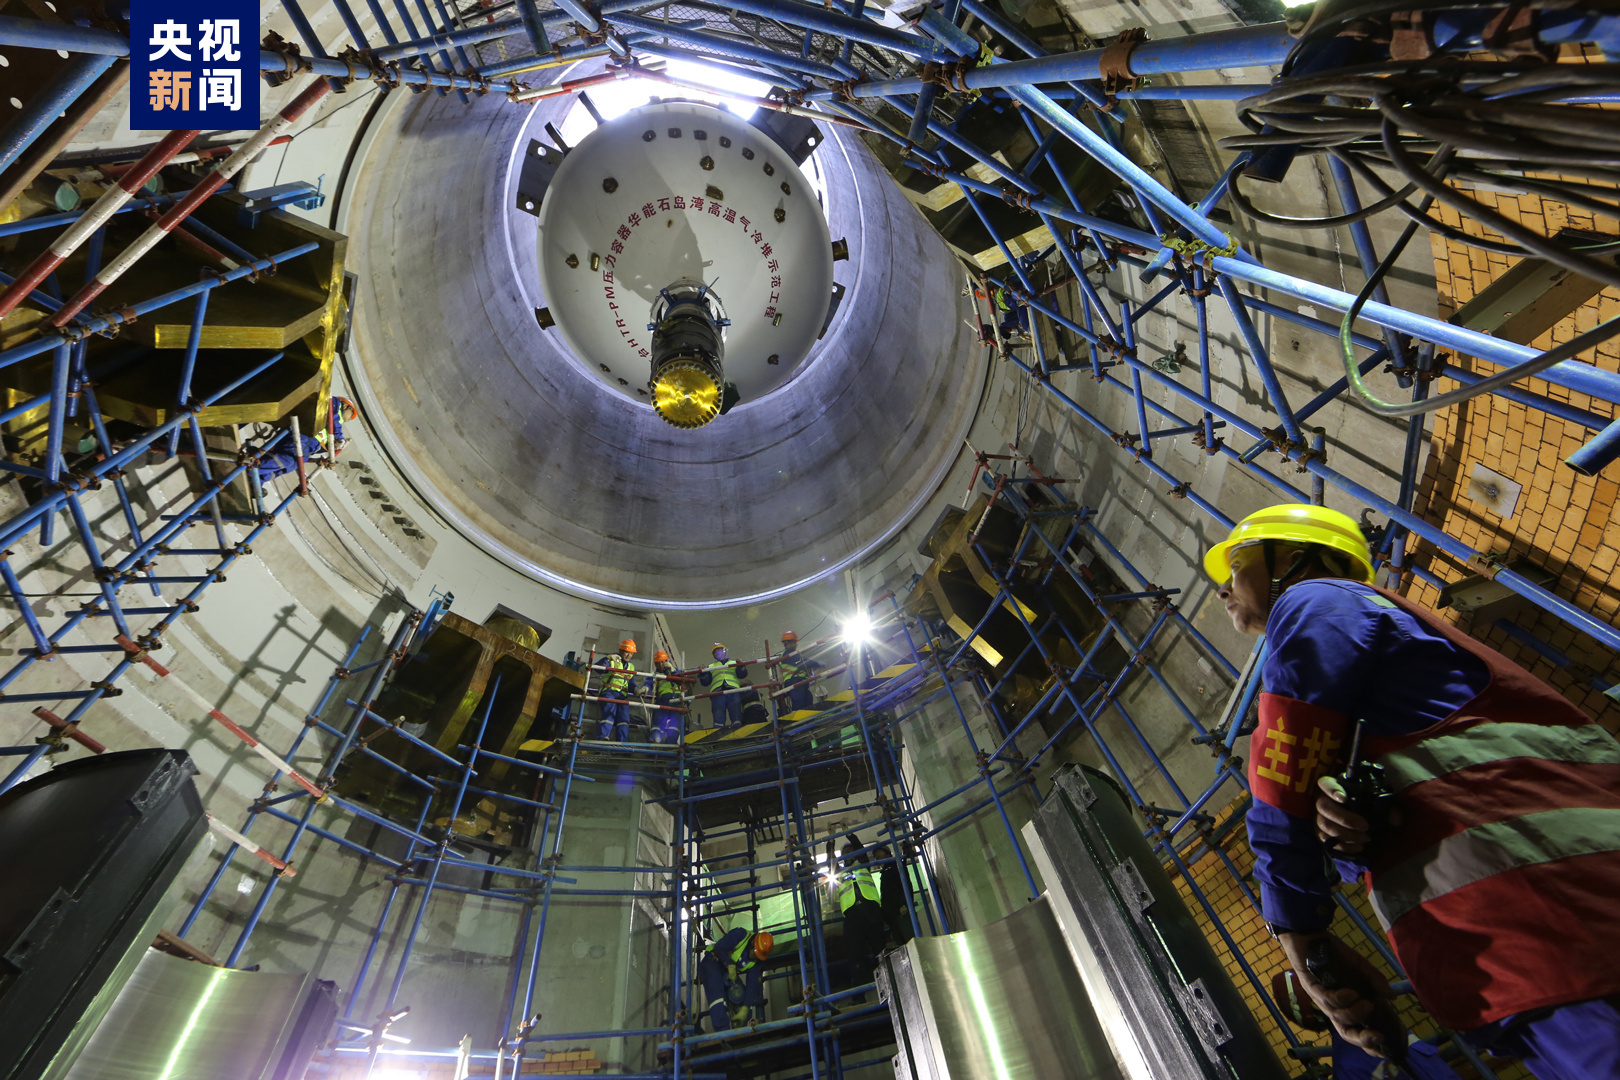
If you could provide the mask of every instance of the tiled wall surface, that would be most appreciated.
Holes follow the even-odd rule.
[[[1428,464],[1416,498],[1415,512],[1480,550],[1509,558],[1525,557],[1554,576],[1548,586],[1558,595],[1610,624],[1620,612],[1620,463],[1591,478],[1579,476],[1561,462],[1596,432],[1492,395],[1481,395],[1458,408],[1444,409],[1434,417]],[[1613,652],[1539,609],[1530,609],[1513,620],[1576,663],[1564,668],[1492,625],[1471,625],[1468,616],[1442,613],[1544,679],[1613,730],[1620,725],[1620,709],[1592,685],[1592,680],[1618,681]],[[1448,317],[1510,267],[1509,258],[1432,237],[1441,314]],[[1515,196],[1479,190],[1471,196],[1503,215],[1551,235],[1566,226],[1614,233],[1617,223],[1532,196]],[[1620,314],[1620,291],[1608,287],[1531,344],[1546,350]],[[1513,517],[1503,519],[1467,494],[1469,477],[1476,462],[1523,486]],[[1532,378],[1524,387],[1605,417],[1616,411],[1607,403]],[[1448,583],[1473,573],[1427,544],[1419,544],[1417,564]],[[1620,370],[1620,338],[1579,357],[1608,370]],[[1433,609],[1440,593],[1432,584],[1412,580],[1406,595]],[[1454,210],[1437,210],[1446,223],[1478,234],[1478,225],[1462,222]],[[1468,359],[1467,369],[1489,373],[1496,369]],[[1440,390],[1454,389],[1457,383],[1441,381]]]

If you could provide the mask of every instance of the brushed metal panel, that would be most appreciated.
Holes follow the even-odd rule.
[[[149,950],[66,1076],[66,1080],[259,1080],[274,1068],[307,993],[309,974],[271,974],[214,967]]]
[[[1044,896],[997,922],[961,933],[913,940],[907,947],[913,976],[929,1017],[929,1033],[940,1073],[961,1080],[1058,1080],[1122,1080],[1122,1076],[1049,904]]]

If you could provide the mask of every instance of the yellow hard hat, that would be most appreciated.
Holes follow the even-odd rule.
[[[1373,569],[1370,549],[1356,522],[1347,515],[1325,507],[1308,504],[1289,503],[1272,506],[1252,513],[1240,521],[1226,540],[1211,547],[1204,557],[1204,570],[1216,583],[1223,583],[1232,576],[1228,557],[1234,548],[1266,539],[1318,544],[1350,556],[1359,581],[1371,581]]]
[[[627,652],[634,655],[637,651],[635,640],[629,638],[622,640],[619,647],[621,651]]]

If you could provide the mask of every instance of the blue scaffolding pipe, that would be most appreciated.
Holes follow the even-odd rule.
[[[354,709],[358,716],[391,731],[396,735],[444,763],[459,768],[464,764],[419,737],[405,731],[399,723],[385,719],[371,710],[368,703],[363,704],[352,699],[345,699],[344,703]]]
[[[1339,329],[1330,321],[1301,316],[1284,304],[1246,296],[1237,281],[1342,312],[1352,303],[1348,293],[1262,267],[1209,218],[1245,158],[1234,159],[1213,189],[1189,206],[1140,169],[1121,150],[1111,110],[1097,114],[1100,134],[1069,108],[1078,95],[1106,109],[1108,101],[1093,84],[1101,76],[1105,49],[1049,57],[980,0],[951,0],[940,11],[924,10],[914,30],[883,25],[868,15],[864,0],[818,6],[805,0],[745,0],[735,9],[786,27],[794,35],[780,48],[710,31],[699,21],[670,24],[629,12],[638,2],[560,0],[558,9],[541,14],[533,0],[517,0],[516,18],[458,27],[442,0],[417,0],[421,29],[404,0],[396,0],[399,34],[376,0],[367,1],[388,45],[366,42],[349,0],[337,0],[337,10],[357,49],[344,60],[330,56],[297,2],[286,5],[305,46],[306,58],[261,50],[260,66],[266,72],[294,75],[302,70],[331,78],[512,94],[524,87],[490,78],[633,48],[651,55],[683,55],[763,75],[865,127],[923,160],[925,170],[962,188],[969,206],[1007,257],[1019,283],[1010,290],[1037,313],[1083,340],[1087,353],[1078,363],[1053,364],[1033,327],[1033,363],[1009,357],[1063,404],[1117,443],[1126,439],[1052,384],[1053,373],[1084,366],[1100,385],[1131,395],[1138,431],[1136,457],[1153,474],[1220,524],[1231,520],[1152,459],[1152,440],[1200,432],[1205,452],[1225,454],[1289,498],[1322,500],[1329,482],[1392,519],[1388,552],[1391,567],[1429,580],[1435,575],[1405,565],[1404,532],[1435,544],[1446,557],[1464,560],[1478,555],[1469,546],[1411,514],[1422,421],[1409,423],[1399,494],[1391,503],[1325,465],[1321,433],[1302,423],[1346,390],[1343,379],[1296,408],[1288,397],[1249,313],[1259,311],[1331,335]],[[522,928],[500,1037],[509,1037],[528,946],[524,1017],[532,1004],[551,896],[671,897],[671,1025],[642,1035],[677,1032],[696,1009],[692,959],[701,947],[683,898],[707,893],[709,898],[742,897],[788,888],[794,897],[799,976],[817,1004],[781,1030],[795,1033],[765,1046],[804,1046],[810,1055],[810,1078],[837,1077],[858,1065],[843,1060],[835,1027],[823,1009],[831,986],[814,879],[804,875],[815,816],[804,807],[789,767],[818,742],[830,755],[805,768],[845,767],[861,756],[871,770],[882,813],[861,827],[885,829],[891,843],[915,838],[918,817],[984,782],[988,790],[938,829],[995,806],[1022,860],[1022,851],[999,796],[1033,782],[1033,765],[1076,724],[1083,724],[1148,821],[1148,834],[1186,877],[1174,835],[1195,820],[1230,780],[1243,787],[1244,777],[1230,765],[1246,706],[1258,688],[1258,661],[1237,688],[1226,731],[1208,734],[1154,664],[1146,667],[1196,733],[1218,753],[1212,783],[1188,801],[1119,699],[1132,667],[1118,674],[1082,701],[1074,680],[1054,667],[1055,683],[1017,722],[1008,722],[982,686],[1005,741],[996,750],[1004,755],[1030,723],[1056,710],[1061,697],[1074,713],[1032,758],[1019,762],[1004,791],[994,764],[944,798],[917,810],[905,789],[893,741],[869,723],[869,712],[906,706],[906,715],[947,695],[968,727],[951,670],[1013,591],[998,574],[998,591],[979,622],[946,660],[929,634],[927,663],[900,621],[916,669],[880,685],[861,680],[861,665],[876,655],[871,648],[848,670],[854,701],[773,735],[775,777],[768,771],[733,778],[730,792],[689,788],[687,770],[728,766],[758,752],[758,745],[643,748],[648,770],[676,769],[674,867],[575,868],[559,866],[563,829],[574,779],[591,782],[579,760],[578,728],[569,740],[568,768],[544,766],[481,749],[481,735],[462,762],[407,736],[406,741],[457,769],[457,805],[469,794],[498,796],[542,813],[534,870],[508,870],[457,858],[449,853],[447,834],[435,842],[424,831],[429,808],[449,784],[419,777],[403,766],[388,764],[425,790],[414,830],[334,796],[324,802],[405,837],[408,855],[402,864],[312,822],[311,799],[298,817],[280,808],[302,793],[260,800],[250,811],[248,826],[265,813],[296,826],[287,848],[289,858],[306,832],[395,868],[394,891],[409,884],[424,890],[389,998],[396,993],[432,891],[464,887],[436,883],[444,865],[510,875],[525,884],[466,892],[524,905]],[[101,600],[67,618],[53,634],[30,618],[22,582],[0,558],[0,574],[22,610],[33,644],[0,679],[0,690],[53,651],[115,651],[104,645],[63,645],[89,618],[111,617],[122,632],[129,616],[161,614],[154,639],[248,546],[227,543],[217,499],[226,486],[247,471],[251,502],[264,511],[263,491],[251,483],[254,463],[242,463],[215,479],[206,463],[197,411],[184,376],[177,397],[182,412],[83,475],[112,473],[135,550],[104,573]],[[963,10],[1030,58],[964,66],[951,77],[1025,106],[1019,115],[1033,139],[1036,153],[1012,168],[931,115],[938,82],[910,75],[909,59],[947,60],[978,55],[979,43],[955,24]],[[8,411],[16,415],[46,407],[46,451],[41,468],[5,461],[7,470],[47,481],[62,477],[62,437],[83,398],[104,451],[111,450],[84,366],[86,335],[114,330],[128,318],[120,313],[82,320],[70,332],[41,336],[0,353],[0,367],[52,351],[50,391]],[[0,43],[77,53],[45,95],[46,104],[17,118],[0,139],[0,154],[15,154],[130,45],[118,33],[73,25],[0,17]],[[1367,371],[1393,357],[1404,370],[1405,336],[1419,344],[1415,369],[1466,383],[1483,377],[1468,371],[1438,370],[1434,345],[1497,365],[1513,365],[1534,357],[1534,350],[1391,306],[1376,294],[1360,313],[1383,339],[1352,334],[1353,345],[1371,350],[1362,367]],[[1124,58],[1130,76],[1271,65],[1286,57],[1296,44],[1282,23],[1144,42],[1129,47]],[[177,448],[182,427],[191,429],[205,490],[184,510],[143,538],[117,471],[166,437]],[[773,863],[755,857],[755,828],[747,826],[747,866],[709,873],[703,870],[696,806],[724,796],[763,796],[774,786],[780,805],[783,857]],[[1084,297],[1077,321],[1061,316],[1034,294],[1033,279],[992,224],[980,196],[1005,198],[1040,215]],[[1059,565],[1092,601],[1166,599],[1101,534],[1083,507],[1060,545],[1036,528],[1053,557],[1046,583]],[[1217,287],[1229,307],[1280,423],[1276,434],[1214,402],[1204,294]],[[1154,370],[1137,356],[1132,326],[1180,287],[1192,293],[1198,324],[1200,376],[1196,390]],[[1122,178],[1147,218],[1151,233],[1087,214],[1057,162],[1058,138],[1069,140]],[[1110,271],[1124,261],[1143,266],[1145,282],[1171,260],[1171,248],[1192,239],[1191,260],[1176,262],[1172,283],[1140,306],[1120,300],[1118,318],[1086,274],[1078,244],[1092,246]],[[324,781],[350,753],[381,689],[403,657],[407,631],[421,624],[412,613],[355,701],[348,723],[335,727],[317,717],[338,687],[334,676],[299,740],[314,728],[335,735],[334,752],[327,758]],[[1180,812],[1154,809],[1128,782],[1097,721],[1111,709],[1145,750],[1186,808]],[[1602,433],[1571,460],[1572,467],[1599,469],[1620,450],[1620,421],[1511,386],[1497,392],[1506,398]],[[0,526],[0,549],[39,526],[48,539],[63,511],[94,568],[101,563],[78,492],[53,492]],[[1084,526],[1137,581],[1141,590],[1099,598],[1063,555]],[[1139,660],[1172,620],[1236,680],[1238,672],[1171,604],[1158,612],[1139,645],[1106,610],[1106,633],[1098,633],[1077,672],[1087,673],[1098,649],[1116,639]],[[1620,375],[1567,359],[1537,376],[1543,382],[1620,404]],[[1495,578],[1583,631],[1615,647],[1620,634],[1520,576],[1503,568]],[[134,305],[137,315],[186,298],[197,298],[184,370],[193,371],[209,289],[265,268],[272,260],[254,260],[221,278]],[[489,757],[528,769],[551,793],[532,798],[477,787],[472,782],[479,758]],[[573,881],[558,872],[631,872],[671,880],[671,890],[558,888]],[[193,585],[192,593],[171,607],[125,607],[117,590],[137,580]],[[1121,92],[1122,99],[1229,99],[1261,88],[1232,86],[1154,86]],[[155,552],[191,553],[221,557],[215,572],[159,578],[148,564]],[[479,42],[526,36],[535,55],[474,68],[464,48]],[[1258,454],[1274,448],[1312,473],[1308,495],[1253,464]],[[1589,40],[1594,32],[1577,17],[1563,12],[1538,15],[1538,33],[1545,42]],[[1488,12],[1443,12],[1441,33],[1449,39],[1479,41]],[[217,548],[173,549],[167,546],[206,513],[216,529]],[[1277,1011],[1196,883],[1185,877],[1267,1008]],[[903,59],[874,79],[855,64],[854,44],[887,51]],[[77,702],[71,723],[134,662],[127,654],[97,688],[55,696]],[[963,154],[1023,193],[1010,193],[952,169],[949,154]],[[1041,643],[1056,615],[1035,623],[1014,610],[1031,643],[1018,653],[1020,665],[1034,648],[1050,666],[1053,658]],[[1149,397],[1150,379],[1188,401],[1202,414],[1187,419]],[[715,1044],[672,1038],[674,1076],[691,1076],[693,1052]],[[911,120],[907,133],[851,104],[891,104]],[[239,957],[270,900],[274,879],[263,890],[231,955]],[[599,39],[552,49],[547,29],[565,30],[573,23]],[[77,215],[53,215],[0,227],[0,235],[70,223]],[[1052,167],[1063,199],[1041,197],[1031,182],[1043,163]],[[1369,231],[1358,222],[1349,230],[1367,271],[1377,262]],[[787,863],[787,885],[762,885],[741,875]],[[189,929],[233,857],[231,848],[185,922]],[[1215,434],[1222,425],[1257,442],[1244,453],[1223,443]],[[882,1022],[881,1005],[837,1018],[836,1025]],[[1013,484],[996,484],[1026,521],[1036,517]],[[1252,904],[1256,899],[1218,842],[1210,846]],[[1347,207],[1360,200],[1341,166],[1333,178]],[[359,989],[392,909],[392,892],[357,983]],[[927,858],[920,860],[944,929],[944,907]],[[697,1062],[727,1062],[759,1047],[717,1050]],[[25,770],[45,754],[45,746],[17,748]],[[719,60],[656,44],[665,40],[729,57]],[[520,1062],[525,1042],[547,1039],[522,1025],[515,1056]],[[30,300],[47,311],[56,303],[50,285]],[[816,53],[814,33],[833,35],[836,47]],[[278,353],[224,392],[215,401],[280,359]],[[610,771],[634,779],[669,775],[659,771]],[[942,145],[923,151],[914,145],[927,131]],[[1147,253],[1140,260],[1116,249],[1119,243]],[[282,499],[267,516],[272,521],[297,494]],[[422,56],[422,63],[384,67],[386,62]],[[903,874],[915,929],[910,871]],[[383,1056],[376,1036],[370,1038],[371,1061]],[[1123,364],[1131,369],[1128,381],[1108,369]],[[1154,432],[1148,411],[1169,425]],[[1070,627],[1057,623],[1079,653]],[[1020,554],[1034,541],[1027,534],[1018,545]],[[388,760],[362,744],[367,758]],[[99,261],[99,233],[89,260]]]
[[[439,877],[440,871],[447,861],[446,856],[455,830],[446,827],[442,838],[434,847],[434,857],[418,901],[415,917],[402,947],[394,978],[380,1014],[385,1016],[392,1014],[408,968],[408,964]],[[501,674],[495,673],[468,761],[462,769],[458,787],[451,803],[449,818],[452,825],[457,821],[470,779],[476,769],[479,751],[501,686]],[[374,1036],[371,1060],[375,1061],[375,1052],[381,1045],[381,1036]],[[425,804],[432,805],[429,798]],[[416,831],[421,832],[420,823]]]
[[[115,55],[85,52],[70,58],[48,82],[33,93],[25,104],[0,131],[0,170],[6,169],[115,62]],[[7,23],[24,21],[7,18]]]
[[[220,855],[219,866],[207,881],[198,897],[175,933],[178,938],[184,938],[191,931],[211,896],[225,877],[225,873],[241,848],[237,843],[225,848],[224,855]],[[327,680],[326,685],[314,707],[309,713],[313,716],[325,708],[342,679],[340,672],[352,662],[371,633],[371,627],[364,627],[333,674]],[[283,755],[283,761],[288,761],[298,755],[298,751],[310,730],[306,724],[304,729],[293,737],[292,746],[288,746],[287,755]],[[247,819],[239,831],[246,834],[260,816],[257,810],[249,810]],[[282,774],[278,771],[271,774],[271,784],[275,784]]]
[[[42,335],[25,343],[0,352],[0,368],[57,348],[64,343],[70,344],[90,334],[109,331],[140,316],[231,282],[272,268],[278,264],[317,250],[318,243],[311,241],[275,255],[147,300],[136,302],[104,316],[86,319],[81,316],[76,327],[56,333]]]

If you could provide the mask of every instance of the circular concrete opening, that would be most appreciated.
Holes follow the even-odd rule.
[[[754,601],[790,591],[869,552],[904,525],[932,493],[955,458],[980,399],[988,362],[972,328],[961,266],[860,142],[842,129],[826,127],[812,163],[825,184],[828,235],[848,240],[850,260],[834,264],[833,280],[847,291],[825,332],[781,386],[695,430],[672,429],[646,406],[588,376],[556,329],[540,329],[536,218],[518,204],[520,157],[567,116],[575,99],[563,95],[523,107],[496,100],[401,94],[372,120],[345,194],[358,291],[348,373],[371,425],[401,471],[452,525],[492,554],[540,579],[595,598],[639,606],[694,607]]]
[[[698,286],[721,317],[725,378],[741,401],[758,401],[788,381],[816,343],[831,301],[834,268],[827,226],[814,192],[790,156],[763,132],[725,110],[696,102],[668,102],[642,106],[604,124],[570,150],[545,193],[538,223],[538,286],[559,334],[594,380],[632,403],[651,408],[648,379],[657,313],[676,286]]]

